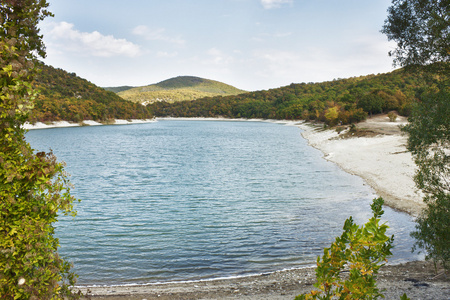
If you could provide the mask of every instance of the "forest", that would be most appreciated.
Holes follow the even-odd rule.
[[[74,74],[42,64],[42,71],[33,84],[40,92],[28,121],[32,123],[64,120],[74,122],[80,122],[84,120],[93,120],[103,122],[113,119],[146,119],[154,117],[205,117],[250,118],[320,121],[330,126],[355,123],[365,120],[370,115],[393,111],[404,116],[409,116],[413,104],[428,87],[433,85],[438,78],[423,76],[413,68],[399,69],[389,73],[340,79],[318,83],[293,83],[287,86],[268,90],[257,91],[234,95],[205,97],[196,100],[171,103],[166,101],[156,102],[146,106],[123,99],[113,92],[105,90]]]
[[[103,122],[114,119],[147,119],[153,117],[151,110],[147,107],[124,100],[111,91],[107,91],[79,77],[74,73],[69,73],[63,70],[42,64],[41,70],[33,84],[39,92],[34,104],[34,108],[28,119],[29,123],[42,122],[58,121],[62,120],[74,122],[80,122],[84,120],[93,120]]]
[[[196,100],[173,103],[161,102],[154,103],[150,106],[156,117],[210,117],[278,119],[319,121],[331,126],[361,122],[370,115],[394,111],[401,115],[407,116],[411,113],[412,105],[424,90],[426,86],[433,85],[436,78],[431,78],[423,76],[415,70],[409,68],[396,70],[389,73],[348,78],[319,83],[300,83],[274,89],[252,92],[233,96],[217,97],[208,97]]]

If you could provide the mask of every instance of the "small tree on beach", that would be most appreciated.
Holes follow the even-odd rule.
[[[391,122],[395,122],[397,118],[397,114],[394,112],[390,112],[388,113],[388,117],[390,121]]]
[[[35,153],[31,147],[25,140],[25,132],[23,125],[33,104],[36,93],[33,89],[32,82],[37,71],[37,57],[45,57],[45,50],[37,23],[52,14],[46,10],[48,3],[44,0],[2,0],[0,8],[0,173],[0,299],[61,299],[74,296],[69,288],[74,284],[76,276],[70,272],[70,264],[58,255],[57,250],[59,243],[55,236],[53,223],[57,221],[58,211],[62,211],[66,214],[75,214],[72,205],[74,199],[70,194],[70,186],[62,163],[58,163],[52,153]]]

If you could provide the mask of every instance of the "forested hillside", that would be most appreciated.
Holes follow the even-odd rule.
[[[281,119],[297,119],[322,121],[329,125],[354,123],[364,120],[368,115],[396,111],[402,115],[409,116],[413,102],[420,96],[425,86],[434,84],[430,80],[426,81],[420,74],[402,69],[384,74],[363,76],[318,83],[299,83],[275,89],[252,92],[228,96],[204,97],[196,100],[171,103],[160,101],[147,106],[124,100],[114,93],[98,87],[73,73],[43,65],[43,70],[33,84],[41,91],[35,102],[35,107],[29,119],[30,123],[64,120],[78,122],[85,120],[106,121],[112,119],[146,119],[154,116],[189,117],[215,117]],[[223,88],[221,84],[217,85],[200,78],[181,76],[146,87],[154,91],[178,91],[181,86],[183,90],[190,85],[199,89],[212,89]]]
[[[139,104],[130,102],[121,98],[111,91],[107,91],[77,76],[73,73],[69,73],[61,69],[57,69],[50,66],[42,65],[42,71],[37,77],[33,84],[40,92],[38,98],[36,99],[34,108],[29,118],[29,123],[34,123],[38,121],[45,122],[63,120],[77,122],[84,120],[106,121],[112,119],[145,119],[153,117],[150,109]]]
[[[187,101],[207,97],[234,95],[244,93],[246,92],[221,82],[216,81],[192,76],[179,76],[174,78],[168,79],[155,84],[127,89],[117,92],[122,98],[133,102],[147,104],[159,101],[168,102]],[[115,91],[119,88],[106,88]]]
[[[419,74],[401,69],[390,73],[342,79],[320,83],[308,83],[292,84],[288,86],[270,90],[260,91],[225,97],[210,97],[192,101],[180,102],[171,104],[162,102],[158,102],[151,105],[155,116],[190,117],[215,117],[219,116],[233,118],[295,119],[312,120],[322,121],[330,125],[347,124],[364,120],[368,115],[394,111],[402,115],[409,115],[412,104],[425,86],[433,83],[427,82]]]

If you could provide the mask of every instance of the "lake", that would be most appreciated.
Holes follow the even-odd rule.
[[[78,285],[94,285],[141,284],[182,280],[197,280],[248,275],[313,265],[317,257],[341,232],[345,219],[352,215],[357,224],[364,224],[371,215],[370,204],[375,195],[373,190],[358,177],[346,173],[334,164],[323,159],[321,152],[309,146],[297,127],[265,122],[170,120],[161,120],[153,123],[130,125],[95,126],[33,130],[27,133],[27,139],[34,149],[41,151],[53,150],[59,160],[65,161],[74,186],[73,195],[83,200],[76,205],[78,217],[61,217],[56,226],[61,245],[60,253],[74,263],[74,270],[79,276]],[[415,228],[411,216],[385,208],[385,219],[391,228],[390,233],[395,235],[394,257],[389,261],[398,262],[419,259],[410,251],[413,241],[408,234]]]

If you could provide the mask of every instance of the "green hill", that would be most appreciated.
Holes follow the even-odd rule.
[[[154,117],[149,109],[137,103],[132,103],[121,98],[116,94],[101,88],[84,79],[78,77],[75,73],[71,73],[42,64],[42,71],[37,77],[33,84],[40,91],[35,103],[34,108],[29,118],[29,122],[34,123],[39,121],[44,122],[57,121],[62,120],[76,122],[80,122],[83,120],[107,121],[113,119],[146,119]]]
[[[396,111],[403,115],[408,115],[414,102],[423,92],[427,86],[433,85],[432,79],[422,76],[417,72],[401,69],[385,74],[371,75],[342,79],[319,83],[299,83],[275,89],[251,92],[232,96],[200,98],[194,101],[170,103],[162,102],[156,102],[150,105],[156,117],[215,117],[240,118],[285,119],[300,120],[313,120],[323,122],[330,125],[354,123],[365,119],[368,115]]]
[[[156,84],[145,86],[132,88],[118,92],[118,95],[124,99],[134,102],[146,104],[160,101],[167,102],[174,102],[199,99],[205,97],[236,95],[244,93],[246,92],[234,87],[220,82],[192,76],[181,76],[162,81]]]
[[[134,88],[133,86],[120,86],[118,87],[103,87],[103,89],[116,93],[128,90]]]

